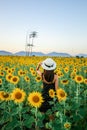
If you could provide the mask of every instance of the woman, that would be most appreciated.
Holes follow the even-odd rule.
[[[47,59],[40,63],[38,65],[36,69],[37,73],[42,77],[43,86],[42,95],[44,99],[44,101],[41,106],[40,109],[41,112],[45,112],[49,109],[51,109],[52,105],[49,104],[49,101],[53,100],[52,99],[49,95],[49,90],[52,89],[55,91],[58,89],[58,77],[54,72],[54,71],[56,67],[56,63],[53,59],[49,58],[47,58]],[[41,65],[44,70],[42,73],[39,69]]]

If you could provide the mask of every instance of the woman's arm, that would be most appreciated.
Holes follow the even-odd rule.
[[[42,73],[39,69],[42,63],[39,63],[36,68],[37,75],[38,73],[41,77]]]
[[[55,75],[55,90],[59,89],[58,88],[58,75]]]

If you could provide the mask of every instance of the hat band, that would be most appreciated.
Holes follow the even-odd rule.
[[[47,65],[44,63],[45,65],[46,66],[50,68],[51,67],[53,67],[53,63],[51,66]]]

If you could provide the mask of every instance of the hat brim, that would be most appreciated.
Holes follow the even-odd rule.
[[[43,69],[48,70],[54,70],[56,67],[56,63],[54,62],[52,67],[48,67],[46,66],[44,60],[42,64],[43,65],[41,65]]]

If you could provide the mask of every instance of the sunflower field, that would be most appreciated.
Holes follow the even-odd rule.
[[[43,84],[42,83],[41,78],[38,74],[37,76],[36,70],[37,64],[47,58],[48,57],[38,57],[34,56],[30,57],[24,56],[0,56],[0,126],[1,130],[87,130],[87,58],[71,57],[70,58],[64,57],[51,57],[56,61],[57,65],[55,72],[58,76],[58,84],[59,89],[55,92],[53,89],[49,90],[49,95],[52,99],[53,100],[49,103],[52,104],[52,108],[50,109],[45,113],[41,113],[39,109],[39,108],[44,101],[41,92],[43,88]],[[43,71],[41,67],[41,71]]]

